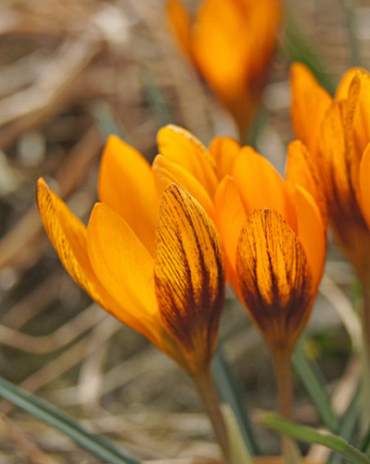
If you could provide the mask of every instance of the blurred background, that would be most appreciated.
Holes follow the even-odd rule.
[[[218,456],[218,447],[213,441],[210,426],[191,383],[175,364],[152,346],[141,336],[121,324],[92,302],[63,269],[44,232],[35,202],[35,181],[42,175],[80,218],[86,220],[95,201],[99,160],[107,134],[115,133],[134,146],[151,161],[156,154],[156,131],[166,123],[175,123],[188,129],[206,144],[216,135],[236,135],[234,123],[185,58],[172,37],[165,17],[163,0],[63,0],[0,0],[0,375],[58,406],[95,432],[104,434],[142,459],[152,462],[191,463],[190,456],[213,459]],[[279,31],[279,43],[274,57],[253,139],[255,146],[283,173],[287,143],[293,139],[290,117],[289,65],[292,60],[301,59],[313,64],[323,83],[332,90],[345,70],[356,63],[370,69],[370,0],[291,0],[286,2],[289,13],[289,25]],[[358,299],[358,290],[350,267],[334,246],[330,244],[326,272],[304,343],[304,350],[318,363],[334,396],[334,408],[346,408],[353,394],[359,369],[352,357],[358,327],[343,323]],[[270,357],[259,335],[250,324],[246,314],[230,292],[221,328],[225,352],[245,393],[250,411],[275,408],[275,388]],[[0,463],[96,463],[100,462],[58,432],[0,399]],[[297,383],[297,420],[317,425],[318,418],[302,387]],[[257,437],[265,453],[279,453],[277,437],[257,427]]]

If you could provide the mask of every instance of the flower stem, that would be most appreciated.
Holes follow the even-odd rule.
[[[366,279],[361,282],[362,286],[363,296],[362,318],[363,340],[363,346],[368,364],[370,370],[370,279]]]
[[[363,302],[361,314],[362,335],[363,341],[362,360],[362,380],[360,400],[362,404],[361,425],[364,430],[368,429],[370,421],[370,416],[368,408],[370,397],[370,278],[362,278],[361,282],[363,298]]]
[[[197,387],[203,402],[205,410],[209,417],[214,431],[215,436],[221,448],[225,464],[232,464],[230,447],[227,428],[220,406],[220,399],[215,385],[212,376],[210,369],[207,369],[192,377]]]
[[[286,419],[293,420],[293,384],[292,377],[291,350],[282,349],[273,351],[274,364],[277,382],[279,409],[280,415]],[[283,434],[281,437],[282,441],[282,451],[284,458],[285,464],[296,464],[299,459],[299,452],[296,443],[289,437]]]

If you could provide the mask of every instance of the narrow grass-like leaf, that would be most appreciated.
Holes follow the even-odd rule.
[[[153,111],[153,112],[159,123],[162,126],[169,124],[174,121],[170,109],[169,105],[161,89],[157,83],[153,75],[149,69],[143,69],[141,76],[142,85],[143,85],[145,93],[147,100]]]
[[[363,439],[360,447],[361,451],[365,453],[366,455],[370,455],[370,425]]]
[[[233,411],[238,423],[245,444],[251,455],[260,455],[261,453],[256,441],[255,436],[248,412],[247,407],[242,394],[235,377],[226,358],[220,343],[213,362],[213,373],[217,388],[222,401],[229,404]]]
[[[301,441],[323,445],[342,455],[346,459],[353,464],[370,464],[370,458],[356,448],[351,445],[342,438],[336,435],[323,431],[319,431],[313,428],[297,424],[282,418],[273,413],[263,412],[257,416],[258,421],[263,425],[277,432],[285,434]]]
[[[307,359],[302,349],[301,344],[299,344],[295,350],[293,357],[293,366],[309,396],[325,426],[332,432],[337,433],[339,429],[339,421],[332,409],[329,396],[327,392],[324,380],[320,371],[316,365]]]
[[[349,45],[351,53],[351,66],[362,66],[357,35],[356,12],[355,13],[356,3],[352,0],[342,0],[342,2],[345,13],[347,24],[347,32],[349,40]]]
[[[358,400],[359,394],[359,390],[357,390],[354,395],[347,409],[343,415],[340,420],[340,427],[339,425],[338,435],[344,439],[350,442],[353,438],[357,429],[359,415]],[[327,464],[345,464],[345,460],[337,454],[333,452],[329,459]]]
[[[335,92],[335,84],[327,67],[324,60],[315,48],[310,42],[308,37],[302,32],[302,28],[297,23],[289,8],[286,8],[284,25],[285,23],[284,37],[282,42],[280,45],[280,50],[283,57],[289,64],[296,61],[306,64],[316,76],[320,83],[322,85],[332,94]]]
[[[107,463],[114,464],[141,464],[141,462],[120,450],[102,436],[93,434],[84,429],[78,422],[55,407],[16,386],[0,377],[0,396],[7,400],[41,420],[54,427],[71,438],[84,448]]]
[[[241,145],[250,145],[258,150],[257,142],[260,134],[263,128],[266,124],[268,120],[269,116],[269,112],[267,108],[262,104],[259,109],[252,122],[250,130],[248,134],[248,139],[245,141],[241,141]]]
[[[108,136],[113,134],[116,135],[130,144],[133,144],[128,134],[125,130],[122,125],[118,120],[111,105],[105,101],[101,100],[92,105],[91,110],[96,124],[103,139],[105,140]]]

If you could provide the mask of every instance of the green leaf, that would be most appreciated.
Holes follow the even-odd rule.
[[[91,105],[91,112],[99,131],[101,135],[104,140],[110,135],[112,134],[116,135],[128,143],[132,145],[132,142],[129,135],[120,122],[117,118],[112,107],[107,101],[100,100]]]
[[[156,81],[153,75],[149,69],[145,67],[141,74],[141,79],[143,87],[145,92],[146,98],[150,106],[160,125],[164,126],[173,122],[173,118],[170,109],[169,105],[162,90]]]
[[[352,440],[355,434],[357,428],[359,415],[358,401],[359,393],[358,389],[353,396],[352,400],[347,409],[343,415],[340,420],[340,424],[338,432],[337,432],[339,436],[348,441]],[[344,464],[344,459],[333,452],[328,461],[328,464]]]
[[[364,437],[360,447],[361,451],[365,453],[366,455],[370,455],[370,425],[368,429],[368,430]]]
[[[213,362],[213,374],[221,400],[224,402],[229,404],[233,411],[238,423],[244,441],[251,455],[260,455],[261,453],[256,441],[255,436],[251,422],[249,418],[247,407],[242,394],[235,377],[226,358],[220,343]]]
[[[309,67],[319,81],[321,85],[333,94],[335,90],[335,84],[327,67],[324,60],[310,41],[308,37],[302,30],[302,26],[297,23],[289,8],[286,8],[284,25],[285,27],[283,40],[280,44],[280,50],[283,57],[289,64],[295,61],[303,63]]]
[[[323,445],[342,455],[345,459],[354,464],[370,464],[370,458],[356,448],[351,445],[342,438],[328,432],[315,430],[314,428],[297,424],[282,418],[273,413],[263,412],[258,415],[257,420],[263,425],[277,432],[285,434],[301,441]]]
[[[308,360],[303,351],[301,343],[300,343],[295,350],[293,357],[293,366],[309,396],[325,426],[333,432],[338,432],[339,428],[339,421],[332,409],[329,396],[327,392],[325,383],[319,368],[312,362]]]
[[[142,463],[129,455],[119,450],[111,443],[102,436],[90,433],[81,426],[74,419],[48,403],[23,390],[0,377],[0,396],[62,432],[71,438],[84,448],[101,459],[112,464],[140,464]]]

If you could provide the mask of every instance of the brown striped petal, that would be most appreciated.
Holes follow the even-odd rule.
[[[85,226],[69,209],[66,204],[53,193],[45,182],[41,177],[37,183],[37,198],[40,214],[46,231],[53,246],[57,252],[64,266],[73,279],[98,303],[103,305],[103,300],[102,293],[104,292],[91,266],[87,251],[87,231]]]
[[[311,271],[302,245],[292,230],[280,214],[275,211],[266,209],[259,209],[250,214],[242,231],[238,247],[237,262],[237,269],[242,295],[251,316],[264,336],[271,349],[292,349],[299,335],[305,326],[309,315],[313,299]]]
[[[156,292],[159,310],[164,324],[173,337],[179,341],[183,348],[191,372],[204,368],[211,358],[215,350],[218,325],[224,299],[224,266],[222,249],[219,237],[213,224],[206,215],[200,204],[184,191],[173,184],[167,188],[162,198],[156,238],[154,271]]]

